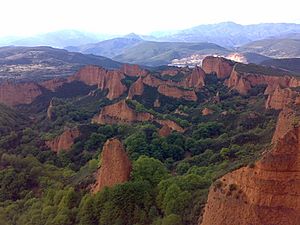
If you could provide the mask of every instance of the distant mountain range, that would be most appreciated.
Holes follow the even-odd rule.
[[[192,28],[183,30],[171,35],[160,38],[165,41],[173,41],[196,42],[210,42],[215,43],[222,46],[229,47],[238,46],[243,45],[256,40],[265,39],[271,37],[278,37],[291,34],[300,33],[300,24],[284,23],[266,23],[250,25],[242,25],[231,22],[223,22],[223,23],[204,25],[197,26]]]
[[[218,45],[210,43],[196,43],[174,42],[157,42],[145,41],[137,44],[127,49],[121,54],[117,56],[113,57],[114,60],[122,62],[128,62],[150,66],[156,66],[169,64],[173,59],[179,59],[195,54],[205,55],[220,54],[224,55],[229,53],[230,51]]]
[[[243,45],[256,40],[278,37],[285,37],[291,35],[295,35],[299,37],[300,29],[300,24],[286,23],[267,23],[248,25],[242,25],[231,22],[224,22],[222,23],[202,25],[183,30],[168,32],[153,32],[148,36],[141,36],[145,40],[151,41],[172,42],[211,42],[226,47],[231,47]],[[6,37],[0,38],[0,45],[11,45],[34,46],[46,45],[54,47],[80,46],[92,43],[96,43],[105,40],[122,36],[103,34],[90,33],[73,30],[63,30],[59,31],[28,37]]]
[[[7,45],[26,46],[30,47],[35,46],[49,46],[59,48],[63,48],[67,46],[78,45],[82,45],[97,42],[115,37],[113,35],[103,34],[98,34],[78,31],[76,30],[61,30],[59,31],[51,32],[34,36],[28,37],[4,37],[0,38],[0,45],[5,46]]]
[[[69,46],[64,49],[71,51],[81,52],[87,54],[92,54],[105,56],[111,58],[124,53],[126,50],[144,41],[141,37],[135,34],[130,34],[123,37],[115,38],[95,43],[90,43],[85,45],[77,46]]]
[[[157,66],[171,64],[176,60],[184,65],[191,63],[198,64],[207,55],[217,55],[226,56],[233,53],[239,53],[247,62],[260,63],[270,58],[296,58],[300,57],[300,24],[282,23],[270,23],[250,25],[242,25],[231,22],[225,22],[216,24],[202,25],[180,31],[162,32],[154,32],[147,36],[143,36],[132,33],[127,35],[118,37],[110,35],[88,33],[72,30],[65,30],[43,34],[32,37],[24,38],[12,37],[0,38],[0,45],[6,44],[26,46],[49,46],[63,48],[71,52],[77,52],[107,57],[125,63],[134,63],[149,66]]]

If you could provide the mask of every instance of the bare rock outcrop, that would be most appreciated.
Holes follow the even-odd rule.
[[[118,71],[108,71],[102,68],[95,66],[86,66],[80,70],[75,74],[67,79],[70,82],[77,80],[82,82],[88,85],[97,85],[100,90],[108,90],[107,98],[111,100],[115,99],[119,97],[126,92],[127,88],[124,84],[122,84],[121,80],[125,78],[124,74],[122,72]]]
[[[103,68],[95,66],[90,65],[82,68],[76,73],[72,76],[71,75],[68,79],[69,82],[76,81],[74,80],[80,81],[88,85],[98,85],[104,83],[105,83],[105,79],[107,71]]]
[[[158,130],[158,134],[163,137],[165,137],[171,134],[173,130],[181,133],[185,131],[184,128],[183,128],[175,122],[171,120],[154,120],[161,125],[163,126]]]
[[[171,120],[154,120],[158,123],[163,126],[168,126],[172,131],[176,131],[181,133],[185,131],[184,128],[183,128],[175,122]]]
[[[0,84],[0,103],[2,103],[8,106],[15,106],[21,104],[29,104],[33,102],[36,98],[42,94],[42,91],[39,85],[35,83],[31,82],[25,83],[18,83],[6,81]]]
[[[290,130],[299,122],[297,119],[297,117],[295,111],[287,107],[285,107],[280,113],[278,117],[275,131],[273,135],[272,142],[273,144],[284,137],[288,132]]]
[[[126,86],[120,81],[126,77],[121,73],[117,71],[109,71],[108,73],[107,71],[106,77],[103,84],[99,84],[98,88],[101,90],[109,89],[107,90],[109,91],[106,97],[111,100],[118,98],[126,92],[127,90]]]
[[[54,92],[65,83],[67,82],[67,80],[62,78],[55,78],[53,79],[44,81],[40,83],[39,84],[43,87],[53,92]]]
[[[300,93],[296,92],[289,88],[282,88],[279,86],[277,86],[273,93],[270,93],[266,102],[266,108],[269,109],[278,109],[276,110],[283,109],[285,106],[292,105],[295,103],[299,104],[300,94]]]
[[[163,125],[158,131],[159,136],[163,137],[167,137],[168,136],[172,133],[172,129],[167,125]]]
[[[266,95],[273,93],[277,87],[278,86],[282,87],[280,88],[285,88],[290,87],[288,88],[296,87],[300,86],[300,81],[296,78],[289,75],[287,75],[283,76],[274,74],[275,75],[267,75],[252,73],[238,72],[235,66],[229,78],[225,83],[229,88],[236,90],[241,94],[247,94],[251,88],[255,87],[259,85],[267,85],[265,92]]]
[[[141,77],[139,77],[138,80],[137,80],[130,86],[128,94],[128,98],[131,99],[135,96],[139,96],[143,94],[144,90],[144,85],[143,81]]]
[[[219,79],[223,79],[229,77],[232,71],[234,64],[234,62],[233,61],[220,57],[208,56],[204,58],[202,62],[202,68],[205,72],[207,74],[215,73]]]
[[[146,76],[148,73],[147,71],[143,69],[139,66],[134,64],[124,64],[122,68],[121,67],[121,72],[129,76],[138,76],[138,77],[142,76]]]
[[[190,75],[188,75],[181,83],[180,81],[180,86],[182,86],[185,88],[192,88],[198,91],[205,85],[205,76],[206,76],[204,71],[199,67],[195,67]]]
[[[159,108],[161,105],[160,101],[158,100],[160,99],[156,99],[154,102],[153,106],[156,108]]]
[[[300,219],[300,132],[299,123],[292,122],[295,115],[291,110],[286,109],[281,112],[278,121],[276,131],[274,135],[272,149],[265,151],[263,158],[257,162],[254,166],[241,168],[226,175],[219,179],[210,189],[207,203],[205,209],[202,225],[230,225],[234,224],[245,225],[295,225],[299,223]]]
[[[49,120],[53,120],[55,116],[55,114],[53,110],[54,106],[53,105],[53,100],[52,98],[47,109],[47,117]]]
[[[163,95],[170,97],[177,98],[181,98],[190,101],[197,101],[197,96],[195,92],[196,91],[190,90],[185,90],[174,86],[164,85],[160,85],[158,88],[158,92],[162,94]]]
[[[55,152],[59,152],[63,150],[70,150],[70,149],[74,143],[74,141],[80,134],[80,132],[78,128],[73,128],[71,129],[67,129],[59,136],[58,136],[52,140],[48,141],[45,142],[45,143],[51,150]]]
[[[111,187],[117,184],[123,183],[129,180],[130,176],[131,168],[132,168],[131,163],[121,142],[117,139],[112,138],[106,141],[103,148],[101,155],[101,166],[96,175],[96,182],[92,188],[92,192],[95,193],[101,191],[105,187]]]
[[[251,84],[247,79],[246,81],[245,77],[240,75],[237,71],[233,70],[230,76],[229,80],[226,81],[227,86],[230,88],[235,90],[239,92],[239,93],[244,95],[248,93],[248,91],[252,88]]]
[[[210,115],[214,113],[214,111],[208,108],[204,108],[201,112],[203,116],[205,116]]]
[[[129,123],[147,121],[153,119],[153,115],[149,113],[145,112],[137,112],[133,109],[128,106],[125,100],[123,100],[111,105],[105,106],[98,115],[93,118],[92,122],[102,124]]]
[[[168,84],[168,81],[162,80],[154,76],[149,74],[148,76],[147,74],[147,76],[143,78],[143,83],[149,86],[154,87],[159,87],[157,86]]]

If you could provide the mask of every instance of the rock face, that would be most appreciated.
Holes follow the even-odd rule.
[[[239,75],[237,71],[233,70],[228,81],[227,82],[227,86],[232,89],[237,90],[240,94],[244,95],[248,93],[248,91],[252,88],[250,82],[247,80],[242,76]]]
[[[283,88],[292,87],[296,87],[300,86],[300,80],[296,79],[295,77],[287,76],[282,76],[274,74],[275,75],[266,75],[251,73],[240,73],[236,70],[235,66],[229,78],[225,83],[229,88],[237,90],[240,94],[247,94],[251,88],[252,88],[259,85],[267,85],[267,87],[265,91],[265,94],[269,94],[273,93],[277,86],[279,86]]]
[[[147,74],[147,76],[143,78],[143,83],[149,86],[153,87],[157,87],[161,85],[169,84],[168,81],[165,81],[158,78],[149,74],[148,76]]]
[[[288,132],[290,130],[294,127],[295,123],[297,123],[295,111],[287,107],[285,107],[280,113],[278,118],[275,131],[273,137],[272,142],[273,144],[277,142],[277,141],[285,136]]]
[[[129,90],[128,94],[128,98],[131,99],[135,96],[137,95],[139,96],[143,94],[144,90],[144,86],[143,81],[141,77],[139,77],[137,81],[132,84]]]
[[[42,94],[42,91],[39,85],[35,83],[29,82],[31,83],[18,83],[8,82],[4,82],[0,84],[0,103],[2,103],[9,106],[15,106],[21,104],[29,104],[33,102],[36,98],[37,97]]]
[[[129,159],[121,142],[117,139],[108,139],[104,145],[103,150],[101,154],[101,166],[96,176],[96,182],[92,188],[92,192],[95,193],[101,191],[105,187],[111,187],[117,184],[123,183],[129,180],[130,176],[131,168],[131,163]]]
[[[197,91],[199,91],[205,84],[205,76],[206,76],[204,71],[199,67],[195,67],[190,75],[189,75],[185,78],[183,82],[181,82],[181,85],[186,88],[193,88]]]
[[[121,68],[121,72],[122,72],[127,75],[130,76],[146,76],[148,72],[146,70],[142,69],[137,65],[126,64]]]
[[[160,101],[158,100],[160,99],[156,99],[154,102],[153,106],[156,108],[159,108],[161,105]]]
[[[158,92],[162,94],[163,95],[170,97],[177,98],[181,98],[190,101],[197,101],[197,96],[195,92],[196,91],[180,89],[180,88],[174,86],[164,85],[160,85],[158,88]]]
[[[276,110],[283,109],[285,106],[290,105],[291,105],[297,102],[298,104],[300,97],[300,96],[298,92],[294,91],[289,88],[284,88],[284,89],[279,86],[277,86],[277,87],[273,93],[269,94],[268,98],[266,102],[266,108],[269,109],[278,109]]]
[[[53,106],[54,108],[53,103],[53,99],[51,99],[51,100],[48,107],[47,112],[47,117],[50,121],[51,120],[55,117],[55,115],[53,111]]]
[[[207,74],[215,73],[219,79],[223,79],[229,77],[232,71],[234,64],[234,62],[230,60],[221,57],[217,57],[209,56],[205,58],[204,58],[202,62],[202,68],[205,72]]]
[[[160,136],[165,137],[171,134],[173,130],[181,133],[185,131],[184,129],[175,122],[171,120],[154,120],[158,123],[163,126],[159,129],[158,133]]]
[[[294,225],[299,224],[300,218],[300,128],[290,121],[294,114],[291,110],[284,110],[279,117],[277,126],[273,141],[273,145],[272,149],[266,152],[261,160],[256,163],[253,168],[248,167],[244,167],[224,176],[211,187],[205,209],[202,225],[229,225],[233,224],[246,225]]]
[[[97,85],[100,90],[108,90],[107,98],[111,100],[115,99],[119,97],[126,92],[127,89],[125,85],[122,84],[121,80],[125,78],[124,74],[122,72],[118,71],[108,71],[102,68],[95,66],[86,66],[80,70],[75,74],[68,79],[69,82],[76,80],[83,82],[88,85]]]
[[[52,91],[53,92],[55,91],[65,83],[67,82],[67,80],[62,78],[55,78],[53,79],[41,82],[40,85],[45,88]]]
[[[72,129],[68,129],[64,131],[61,135],[53,139],[54,140],[46,141],[45,143],[51,150],[55,152],[59,152],[63,150],[69,150],[72,146],[74,144],[74,140],[80,135],[80,132],[78,128],[74,128]]]
[[[136,112],[131,108],[128,106],[125,100],[121,101],[111,105],[106,106],[101,110],[100,114],[95,117],[94,117],[92,122],[102,124],[128,123],[139,122],[144,121],[148,121],[152,119],[153,119],[153,115],[149,113],[143,112]]]
[[[104,69],[96,66],[93,66],[89,65],[91,66],[86,66],[81,69],[76,73],[72,76],[68,78],[68,82],[76,80],[81,81],[86,84],[89,85],[99,85],[99,83],[103,83],[105,82],[106,72],[108,72]]]
[[[171,120],[154,120],[158,123],[164,127],[168,127],[171,131],[176,131],[181,133],[184,132],[184,129],[175,122]]]
[[[172,129],[168,126],[167,125],[163,125],[162,128],[161,127],[158,131],[158,134],[162,137],[167,137],[168,136],[172,133]]]
[[[210,109],[206,108],[205,107],[202,111],[202,115],[205,116],[213,114],[214,111]]]
[[[126,86],[122,84],[121,80],[125,78],[125,76],[121,73],[117,71],[109,71],[106,75],[106,77],[104,81],[104,83],[99,84],[98,88],[101,90],[105,90],[108,89],[108,91],[107,98],[111,100],[118,98],[126,92],[127,90]]]

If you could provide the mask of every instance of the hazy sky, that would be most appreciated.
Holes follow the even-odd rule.
[[[80,1],[76,0],[0,0],[1,11],[0,16],[0,36],[9,35],[30,35],[38,33],[64,29],[74,29],[102,33],[124,34],[132,32],[143,34],[159,30],[170,30],[188,28],[196,25],[216,23],[226,21],[232,21],[243,24],[249,24],[267,22],[293,22],[300,23],[299,5],[296,0],[286,0],[282,1],[272,0],[250,0],[246,1],[238,0],[170,0],[84,0]]]

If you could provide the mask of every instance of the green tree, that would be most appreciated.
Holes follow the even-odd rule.
[[[179,215],[173,214],[171,214],[163,218],[162,223],[161,225],[183,225],[183,224]]]
[[[148,181],[152,186],[156,186],[160,181],[168,177],[168,173],[165,167],[159,160],[145,156],[140,156],[139,159],[134,162],[133,166],[132,177],[134,181]]]

